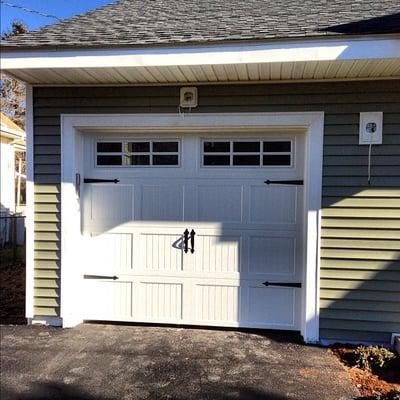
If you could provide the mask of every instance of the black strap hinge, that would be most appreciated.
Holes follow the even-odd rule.
[[[84,181],[84,183],[100,183],[111,182],[116,184],[116,183],[120,182],[119,179],[99,179],[89,178],[85,178]]]
[[[106,279],[117,280],[120,279],[116,276],[111,276],[95,275],[84,275],[84,279]]]
[[[267,180],[263,182],[268,185],[273,184],[291,185],[303,185],[304,183],[304,181],[302,180],[278,180],[274,181],[270,180]]]
[[[302,285],[301,282],[269,282],[267,281],[262,284],[266,286],[275,286],[286,287],[301,288]]]

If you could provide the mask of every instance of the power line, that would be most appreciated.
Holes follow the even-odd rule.
[[[0,0],[0,4],[10,7],[22,10],[23,11],[39,15],[43,17],[55,19],[59,21],[61,21],[61,19],[59,17],[41,12],[33,9],[27,8],[23,6],[16,4],[9,3],[5,1],[1,0]]]

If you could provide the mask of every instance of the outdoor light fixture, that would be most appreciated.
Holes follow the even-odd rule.
[[[183,108],[192,108],[197,107],[198,103],[198,92],[196,87],[182,87],[180,90],[180,107]]]

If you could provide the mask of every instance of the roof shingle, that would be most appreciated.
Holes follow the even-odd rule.
[[[199,0],[195,1],[183,0],[120,0],[103,7],[29,33],[10,38],[2,42],[2,46],[8,48],[56,48],[124,47],[156,45],[207,44],[245,40],[257,41],[281,38],[314,37],[353,34],[400,33],[400,2],[396,0],[274,0]]]

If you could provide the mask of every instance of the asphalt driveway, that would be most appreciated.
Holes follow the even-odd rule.
[[[308,400],[350,400],[358,395],[340,364],[326,349],[301,345],[295,338],[287,335],[199,329],[185,329],[161,327],[86,324],[67,330],[45,327],[1,326],[1,399],[39,400],[58,399],[78,400],[163,399],[189,400],[206,399],[231,400],[235,399],[280,400],[287,399]]]

